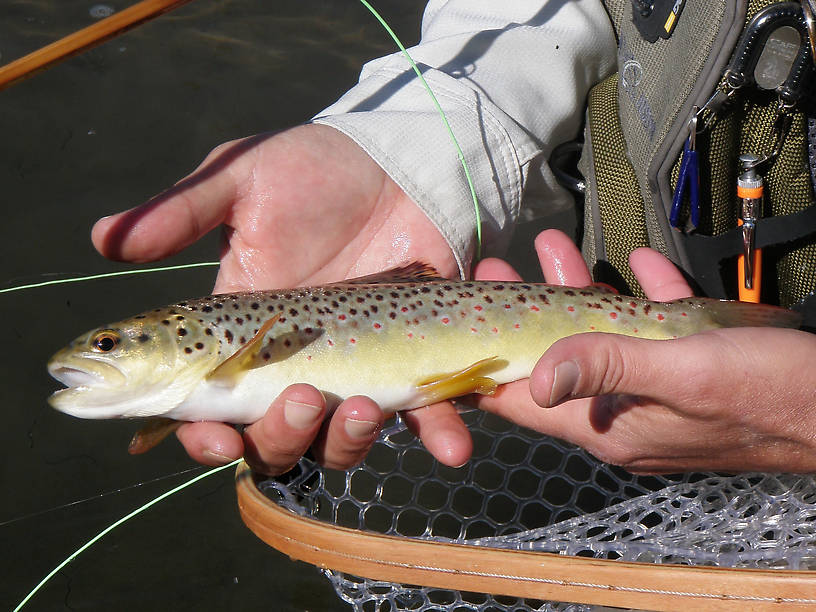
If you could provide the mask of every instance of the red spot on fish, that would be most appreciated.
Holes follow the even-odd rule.
[[[460,311],[460,316],[461,318],[465,318],[467,315],[465,311]]]
[[[511,305],[509,304],[505,304],[504,307],[506,309],[510,309],[511,307]]]
[[[352,344],[356,344],[356,339],[354,338],[350,338],[350,343]]]
[[[450,319],[448,317],[444,317],[442,320],[443,325],[444,324],[448,324],[450,323]]]
[[[540,310],[541,309],[534,305],[532,305],[529,309],[535,312],[539,312]]]
[[[516,323],[514,326],[515,329],[520,329],[520,324]]]
[[[308,361],[311,361],[312,359],[312,355],[308,355],[307,358]]]
[[[666,318],[665,317],[663,314],[658,314],[657,316],[657,320],[662,321]]]
[[[407,337],[410,339],[414,337],[413,333],[409,333],[408,332]]]
[[[617,312],[612,312],[608,315],[613,319],[616,319],[618,315]]]
[[[590,330],[595,331],[596,329],[596,327],[594,326],[590,326]]]
[[[633,330],[633,334],[634,332],[635,334],[639,333],[639,332],[638,328],[634,328]]]
[[[332,340],[328,340],[328,345],[330,346],[334,346],[334,342]]]
[[[475,328],[472,327],[470,328],[472,332],[477,333],[478,330]]]
[[[568,306],[567,310],[569,311],[567,312],[574,312],[575,310],[576,309],[572,306]]]
[[[683,312],[682,311],[681,316],[687,317],[689,315],[685,312]]]
[[[409,308],[407,307],[403,307],[402,306],[401,311],[404,313],[409,311]]]
[[[492,330],[493,333],[498,333],[498,329],[495,327],[493,327]]]
[[[482,311],[483,309],[484,308],[480,305],[476,305],[475,307],[474,305],[474,309],[478,311]]]
[[[374,323],[373,326],[376,329],[381,329],[382,325],[379,323]]]
[[[421,335],[420,338],[420,339],[424,340],[425,339],[425,335]]]
[[[346,319],[346,315],[342,314],[341,313],[338,317],[339,321],[340,319],[341,321]]]

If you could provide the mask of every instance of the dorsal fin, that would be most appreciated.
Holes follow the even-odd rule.
[[[424,262],[415,261],[407,264],[372,274],[347,280],[342,281],[336,284],[371,284],[404,282],[419,282],[444,279],[434,267]]]
[[[207,380],[230,386],[236,384],[240,378],[249,368],[256,355],[261,349],[264,336],[280,317],[282,313],[277,313],[264,323],[255,335],[232,355],[206,375]]]

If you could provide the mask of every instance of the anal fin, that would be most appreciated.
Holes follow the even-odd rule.
[[[463,370],[436,375],[419,381],[416,386],[417,393],[425,405],[452,398],[473,393],[488,395],[494,394],[498,385],[492,378],[483,375],[484,373],[498,369],[506,363],[494,356],[476,362]]]

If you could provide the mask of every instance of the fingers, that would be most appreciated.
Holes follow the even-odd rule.
[[[191,458],[204,465],[215,466],[223,465],[243,456],[244,446],[241,435],[231,426],[223,423],[211,422],[194,422],[181,425],[175,434]]]
[[[707,373],[703,361],[712,358],[712,351],[701,353],[698,339],[693,337],[661,342],[607,334],[592,333],[567,337],[553,344],[535,366],[531,375],[530,392],[535,402],[542,407],[551,407],[571,399],[611,394],[636,395],[647,394],[651,400],[668,403],[681,402],[688,397],[685,391],[694,385],[694,373]]]
[[[503,281],[521,281],[521,277],[510,264],[503,260],[496,258],[487,258],[480,261],[476,266],[474,270],[474,280]]]
[[[469,432],[453,403],[445,401],[429,406],[404,412],[403,417],[411,431],[420,438],[426,448],[439,462],[452,467],[459,467],[465,464],[470,458],[473,448],[473,443]]]
[[[342,402],[323,428],[317,442],[313,447],[314,456],[320,464],[327,468],[345,470],[361,462],[376,440],[384,420],[384,414],[378,405],[367,397],[355,396]]]
[[[583,287],[588,285],[593,281],[580,252],[572,240],[565,234],[558,230],[545,230],[538,235],[535,240],[535,247],[546,282],[553,284],[565,285],[575,287]]]
[[[657,251],[647,248],[640,248],[631,253],[629,259],[630,266],[649,299],[659,301],[668,301],[691,296],[693,292],[680,271],[673,263]]]
[[[171,188],[142,205],[126,211],[100,219],[94,226],[91,237],[96,249],[106,257],[117,260],[140,262],[157,260],[176,253],[193,243],[222,222],[229,212],[244,181],[245,154],[257,144],[259,136],[225,144],[215,148],[194,172]]]

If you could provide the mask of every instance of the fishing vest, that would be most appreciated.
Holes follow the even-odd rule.
[[[816,208],[814,204],[814,148],[816,125],[813,118],[813,62],[804,3],[763,0],[674,0],[648,3],[635,0],[605,0],[618,40],[618,72],[593,88],[589,96],[584,142],[578,167],[583,176],[584,206],[582,249],[596,280],[608,282],[636,295],[643,294],[627,263],[629,252],[648,245],[667,255],[685,272],[698,292],[711,297],[737,299],[739,282],[746,282],[736,263],[749,250],[761,250],[761,301],[798,309],[805,315],[805,327],[816,328]],[[752,173],[764,192],[756,222],[745,218],[745,193],[737,188]],[[692,144],[697,163],[695,177],[680,176],[684,158]],[[693,209],[689,196],[694,187],[699,208]],[[687,188],[676,197],[681,182]]]

